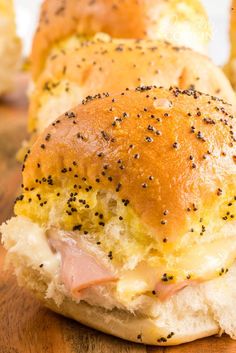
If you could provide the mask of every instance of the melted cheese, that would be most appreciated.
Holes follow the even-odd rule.
[[[166,285],[184,281],[189,274],[192,280],[202,282],[224,275],[227,268],[231,266],[236,257],[236,237],[229,237],[229,238],[217,240],[213,242],[199,245],[180,253],[177,257],[172,255],[167,255],[163,258],[152,258],[150,262],[145,261],[141,261],[132,271],[124,268],[117,268],[117,274],[119,278],[114,295],[120,303],[128,303],[138,295],[151,293],[155,288],[156,284],[161,281],[164,273],[168,276],[174,276],[171,280],[163,283]],[[10,254],[15,254],[19,256],[24,257],[31,261],[33,267],[41,270],[40,265],[43,264],[43,271],[46,271],[52,279],[59,278],[61,262],[60,255],[52,252],[46,236],[46,230],[24,217],[16,217],[11,220],[0,229],[3,234],[3,241]],[[101,257],[101,248],[100,253],[96,253],[96,248],[93,246],[94,257]],[[103,255],[107,258],[106,254]]]
[[[228,268],[232,265],[236,257],[236,237],[230,237],[230,238],[218,240],[209,244],[204,244],[198,245],[181,253],[178,257],[169,255],[162,261],[156,258],[152,260],[152,267],[146,263],[141,263],[132,271],[127,271],[121,275],[120,279],[117,286],[119,297],[129,301],[133,297],[148,292],[152,292],[155,288],[158,282],[162,281],[165,285],[183,282],[187,279],[189,279],[189,283],[206,281],[223,275],[228,272]],[[166,274],[167,281],[163,281],[163,275]]]
[[[59,274],[60,264],[60,256],[52,251],[50,247],[45,233],[45,229],[32,222],[26,218],[22,217],[15,217],[0,227],[0,231],[2,232],[2,239],[5,246],[8,250],[8,255],[16,255],[25,258],[29,261],[30,260],[33,268],[42,269],[45,273],[45,271],[53,278]]]

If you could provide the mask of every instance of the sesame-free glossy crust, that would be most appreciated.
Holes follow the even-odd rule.
[[[165,39],[180,45],[189,46],[197,50],[204,51],[209,40],[209,28],[207,16],[199,0],[125,0],[121,1],[117,0],[45,0],[42,6],[41,15],[39,26],[34,38],[31,58],[33,75],[35,79],[40,72],[44,62],[47,52],[53,44],[73,34],[77,34],[91,36],[98,32],[104,32],[116,38],[134,38]],[[160,27],[160,20],[165,22]]]
[[[144,223],[148,225],[158,239],[165,237],[174,241],[188,232],[193,222],[199,222],[200,217],[209,218],[221,227],[222,218],[218,218],[219,214],[218,204],[231,202],[235,194],[236,163],[235,124],[231,107],[215,98],[192,91],[168,90],[145,87],[100,99],[88,100],[60,118],[41,135],[33,146],[31,152],[27,155],[23,174],[24,186],[28,188],[38,186],[36,179],[51,176],[57,185],[69,180],[73,183],[73,176],[75,172],[86,178],[92,187],[114,191],[122,199],[127,206],[132,208]],[[62,168],[66,168],[67,173],[62,173]],[[100,183],[94,182],[99,177]],[[106,173],[102,174],[106,165]]]
[[[37,128],[37,122],[39,111],[41,104],[41,96],[47,92],[49,101],[55,97],[54,91],[58,90],[61,82],[67,82],[65,89],[70,92],[70,85],[76,84],[81,94],[81,99],[89,95],[93,95],[99,92],[104,92],[115,93],[119,92],[127,87],[131,89],[141,85],[153,85],[167,87],[176,86],[182,89],[186,89],[193,88],[199,91],[220,97],[231,103],[235,103],[235,95],[228,81],[220,69],[214,65],[210,59],[189,49],[176,47],[161,41],[111,40],[106,41],[94,40],[82,43],[76,40],[73,46],[48,57],[46,65],[37,82],[33,93],[31,96],[29,114],[29,127],[32,132]],[[45,128],[47,120],[45,116]],[[40,123],[42,127],[44,123]]]

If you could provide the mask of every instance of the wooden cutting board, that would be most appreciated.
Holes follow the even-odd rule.
[[[2,271],[5,252],[0,246],[0,353],[126,353],[236,353],[236,343],[225,336],[221,338],[213,337],[177,347],[163,348],[149,347],[131,343],[103,334],[60,316],[46,309],[35,299],[23,289],[18,287],[14,276],[8,271]],[[21,182],[20,175],[20,166],[15,159],[15,154],[23,139],[27,137],[26,130],[27,102],[25,93],[27,84],[27,77],[21,76],[16,83],[16,93],[0,101],[0,223],[12,215],[12,209],[14,200]]]

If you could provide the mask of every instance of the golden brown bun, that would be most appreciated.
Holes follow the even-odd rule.
[[[236,88],[236,0],[232,0],[232,4],[230,10],[231,11],[230,18],[230,40],[231,48],[229,61],[227,65],[225,67],[225,71],[235,90]]]
[[[117,93],[126,88],[134,88],[140,85],[153,85],[166,87],[177,86],[181,89],[193,88],[199,91],[220,97],[231,103],[235,102],[235,95],[228,81],[220,69],[214,65],[210,59],[189,49],[178,48],[161,41],[140,41],[130,40],[122,41],[118,40],[108,41],[94,40],[81,44],[77,38],[70,47],[49,56],[45,68],[37,82],[30,101],[29,124],[30,130],[40,132],[61,114],[80,102],[84,97],[101,92]]]
[[[176,0],[125,0],[121,2],[117,0],[83,0],[78,2],[78,0],[45,0],[42,6],[41,16],[39,26],[34,39],[31,58],[32,64],[32,70],[34,78],[38,76],[44,64],[47,53],[53,44],[74,34],[90,36],[98,32],[105,32],[115,38],[134,38],[165,39],[175,44],[187,46],[205,52],[207,44],[209,40],[209,26],[207,16],[199,0],[186,0],[182,1]]]
[[[89,99],[63,116],[50,126],[39,138],[26,158],[23,175],[25,189],[37,187],[51,176],[53,183],[52,187],[62,187],[64,182],[75,183],[74,174],[78,174],[82,184],[84,179],[92,188],[114,192],[123,200],[124,206],[130,206],[142,221],[153,230],[157,239],[167,238],[171,240],[177,240],[190,231],[191,227],[201,225],[201,217],[207,222],[212,221],[220,229],[225,223],[224,217],[229,203],[234,199],[236,170],[235,119],[233,119],[231,106],[215,98],[193,91],[181,91],[177,89],[166,90],[155,88],[145,87],[130,91],[125,91],[121,94],[100,99]]]

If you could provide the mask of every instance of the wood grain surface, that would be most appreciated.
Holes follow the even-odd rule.
[[[175,347],[162,348],[150,347],[134,344],[100,333],[71,320],[62,317],[46,309],[35,299],[23,289],[18,287],[14,277],[9,270],[3,272],[3,266],[5,251],[0,246],[0,353],[126,353],[236,353],[236,343],[225,336],[221,338],[214,337]],[[19,78],[16,88],[16,93],[0,101],[0,223],[11,216],[13,203],[20,184],[20,166],[15,159],[15,154],[26,134],[27,101],[25,94],[27,80],[24,76]]]

